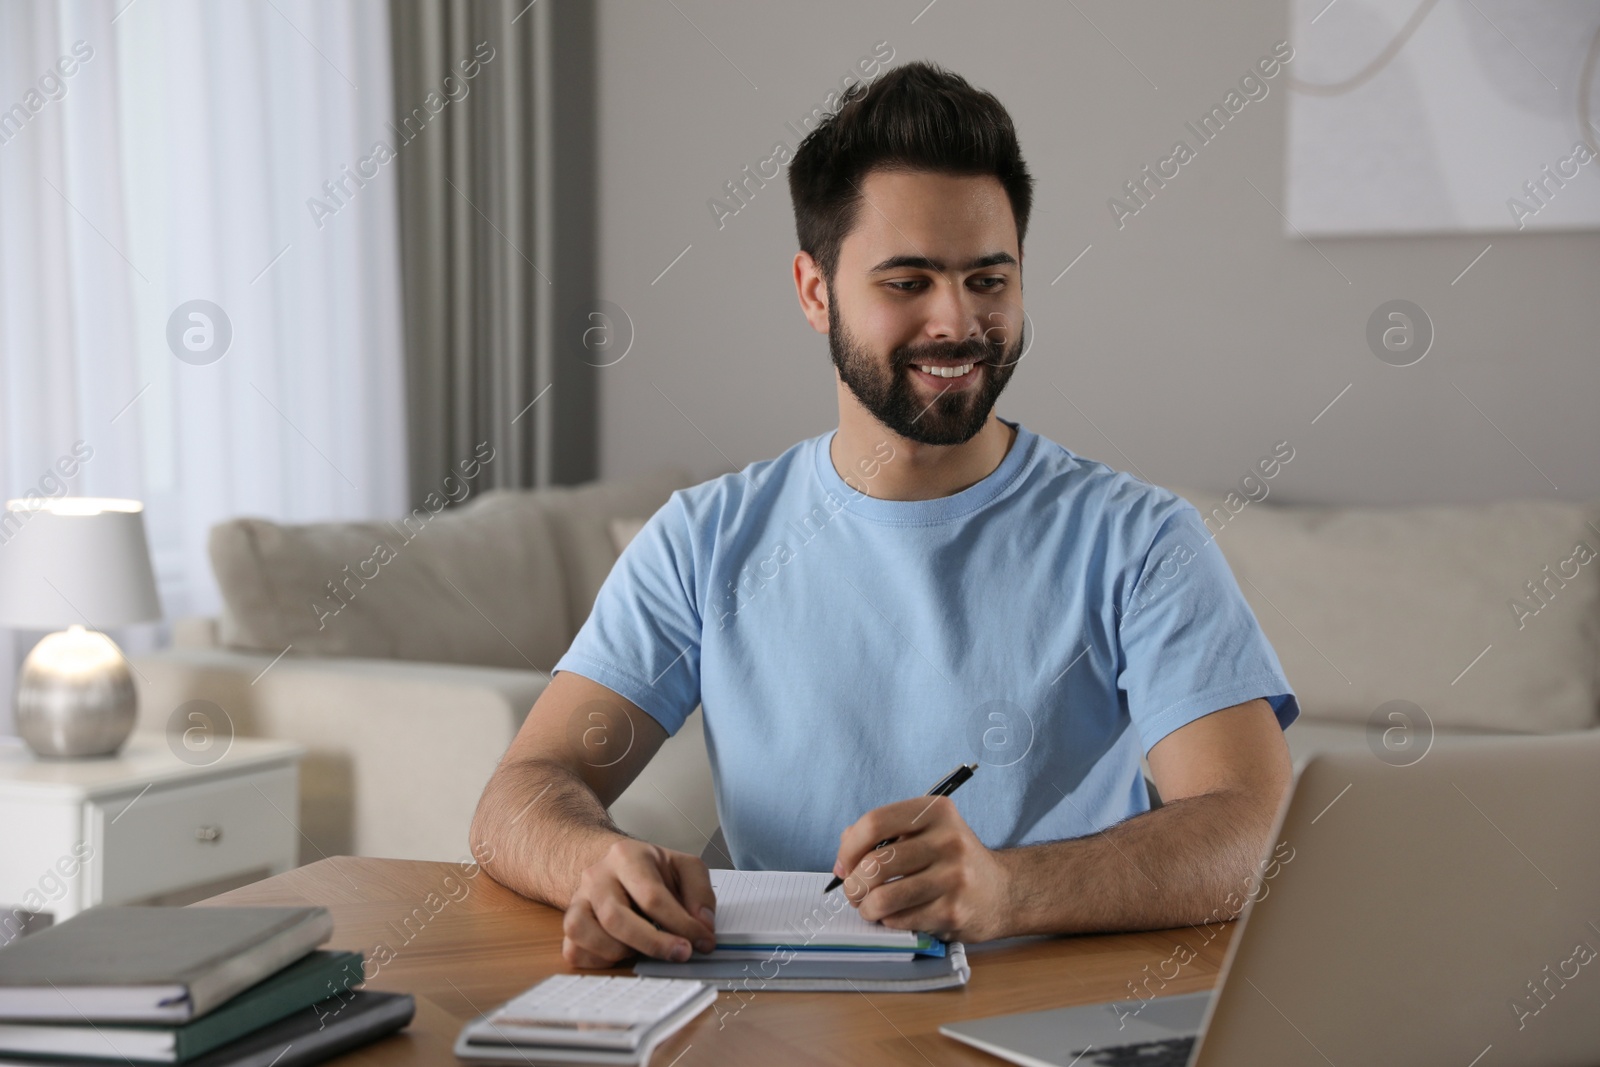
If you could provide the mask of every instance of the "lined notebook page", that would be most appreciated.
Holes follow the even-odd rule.
[[[830,873],[714,870],[709,872],[717,903],[714,915],[718,945],[840,945],[908,949],[918,946],[918,935],[912,931],[894,929],[863,920],[839,888],[825,897],[822,890],[832,878]]]

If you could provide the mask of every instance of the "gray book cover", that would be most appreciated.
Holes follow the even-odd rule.
[[[185,1021],[202,1015],[230,997],[309,953],[332,935],[332,916],[322,907],[169,907],[99,906],[0,949],[0,1018],[111,1021]]]
[[[697,979],[727,990],[859,991],[898,992],[928,991],[963,986],[970,980],[970,968],[963,943],[951,941],[944,957],[920,956],[908,962],[887,962],[870,960],[870,953],[862,953],[862,961],[807,961],[800,952],[788,962],[702,958],[679,963],[642,958],[633,968],[635,976]]]

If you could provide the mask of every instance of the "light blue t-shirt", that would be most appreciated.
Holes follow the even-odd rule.
[[[965,491],[931,500],[896,501],[860,494],[841,478],[828,455],[833,432],[800,442],[776,458],[672,494],[620,556],[583,627],[554,668],[584,675],[630,700],[675,734],[698,702],[702,710],[719,816],[733,861],[739,868],[826,871],[833,865],[841,831],[871,808],[922,794],[963,761],[981,765],[952,799],[983,844],[997,848],[1084,836],[1149,809],[1139,757],[1172,731],[1216,710],[1265,696],[1286,728],[1300,711],[1277,658],[1195,508],[1173,493],[1074,454],[1010,421],[1018,432],[999,468]],[[864,484],[897,458],[887,438],[852,479]]]

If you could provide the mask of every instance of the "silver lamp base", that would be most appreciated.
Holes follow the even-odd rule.
[[[67,630],[48,635],[35,646],[22,665],[16,696],[16,730],[32,750],[42,757],[69,758],[108,756],[117,752],[133,730],[137,716],[137,693],[125,659],[115,643],[104,634],[75,624]]]

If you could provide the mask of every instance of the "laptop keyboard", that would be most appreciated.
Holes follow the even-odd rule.
[[[1085,1053],[1081,1063],[1103,1067],[1186,1067],[1195,1042],[1193,1036],[1098,1049]]]

